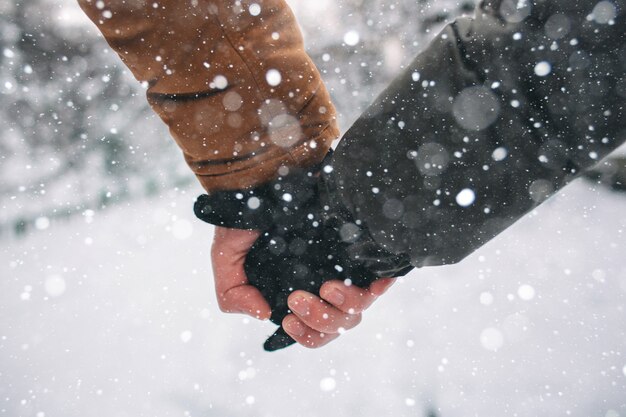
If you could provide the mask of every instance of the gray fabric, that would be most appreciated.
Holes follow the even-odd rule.
[[[447,26],[432,43],[380,96],[344,136],[333,157],[333,175],[339,203],[348,208],[357,223],[363,222],[376,242],[392,253],[409,255],[413,266],[439,265],[458,262],[506,228],[625,141],[626,56],[624,10],[625,0],[544,1],[506,0],[482,2],[473,18],[462,18]]]

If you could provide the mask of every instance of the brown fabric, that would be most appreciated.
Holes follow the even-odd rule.
[[[138,80],[148,83],[147,99],[152,107],[169,127],[172,135],[182,150],[187,162],[207,191],[229,190],[255,186],[274,178],[281,166],[307,167],[321,161],[335,138],[339,135],[335,117],[335,110],[317,69],[304,50],[301,35],[294,16],[283,0],[226,1],[221,0],[78,0],[80,5]]]

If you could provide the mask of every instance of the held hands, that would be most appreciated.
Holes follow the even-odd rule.
[[[309,347],[322,346],[359,322],[362,312],[394,281],[380,277],[402,276],[413,268],[406,254],[394,254],[377,244],[365,226],[360,224],[336,198],[336,188],[331,171],[322,175],[318,172],[329,164],[332,156],[330,151],[324,162],[306,169],[294,168],[274,180],[251,189],[221,191],[199,196],[194,205],[194,213],[202,220],[217,226],[212,254],[219,304],[223,311],[245,313],[260,319],[268,319],[279,327],[263,343],[264,350],[271,352],[299,343]],[[342,293],[343,303],[336,297],[337,291]]]
[[[288,298],[289,309],[294,313],[285,317],[282,323],[287,333],[300,344],[309,348],[318,348],[337,338],[341,333],[358,325],[361,320],[362,312],[367,308],[396,281],[392,278],[383,278],[377,280],[365,289],[354,286],[347,286],[341,281],[336,280],[325,282],[320,289],[321,298],[305,291],[294,291]],[[216,227],[211,253],[218,304],[221,310],[228,313],[243,313],[261,320],[269,320],[271,313],[270,306],[257,288],[249,284],[244,269],[244,263],[249,250],[261,233],[256,231]]]

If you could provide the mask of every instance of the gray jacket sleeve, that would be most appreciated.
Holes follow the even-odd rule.
[[[357,222],[366,224],[375,241],[391,252],[409,254],[413,266],[437,265],[457,262],[498,234],[625,141],[626,56],[625,33],[625,0],[489,0],[478,5],[474,18],[462,18],[447,26],[432,43],[378,98],[345,135],[332,158],[339,202],[350,210]]]

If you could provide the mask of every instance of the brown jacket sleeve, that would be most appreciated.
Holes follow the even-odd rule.
[[[276,177],[280,166],[306,167],[321,161],[338,133],[334,108],[317,69],[304,50],[302,37],[293,14],[283,0],[247,0],[241,1],[211,0],[78,0],[80,5],[138,80],[148,83],[147,99],[152,107],[169,127],[187,162],[207,191],[229,190],[256,186]]]

